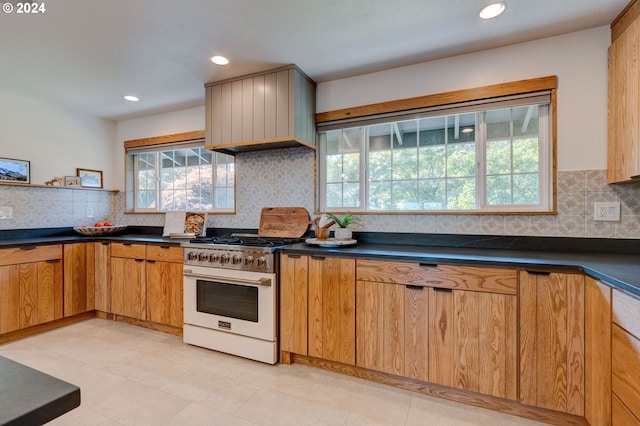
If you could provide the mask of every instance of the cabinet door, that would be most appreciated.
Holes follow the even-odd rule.
[[[609,51],[609,124],[608,179],[610,183],[628,181],[631,177],[640,175],[640,123],[638,119],[638,114],[640,110],[640,95],[639,84],[640,70],[638,53],[640,46],[640,19],[635,19],[611,44]]]
[[[0,266],[0,333],[6,333],[20,329],[19,311],[20,301],[20,287],[18,278],[19,274],[18,265],[8,265],[4,266]]]
[[[182,263],[165,262],[152,260],[147,260],[146,269],[147,320],[176,327],[182,328],[183,324],[183,270]]]
[[[66,317],[89,311],[94,309],[95,255],[93,243],[64,244],[64,316]]]
[[[63,265],[61,259],[53,259],[51,260],[37,263],[37,299],[38,323],[43,323],[59,319],[63,317]]]
[[[517,399],[517,358],[516,295],[430,288],[429,295],[429,381],[435,383],[513,400]]]
[[[110,244],[106,242],[95,243],[94,249],[95,253],[94,263],[95,265],[95,284],[94,282],[95,289],[94,293],[95,297],[95,309],[104,312],[109,313],[111,312],[110,293],[110,259],[111,255]]]
[[[522,271],[520,275],[520,399],[522,403],[583,416],[584,412],[585,382],[585,291],[584,276],[576,274],[548,273],[533,273]]]
[[[355,260],[315,256],[311,256],[309,263],[309,343],[308,351],[310,356],[336,361],[348,364],[355,364]]]
[[[356,293],[356,319],[357,365],[362,367],[413,378],[428,381],[428,288],[362,281],[358,281]]]
[[[308,354],[307,348],[308,296],[308,256],[285,254],[280,257],[280,350],[304,355]]]
[[[138,319],[146,319],[145,263],[144,259],[133,259],[129,258],[111,257],[111,291],[112,313]]]
[[[612,363],[612,389],[614,397],[620,402],[619,406],[624,406],[635,418],[640,418],[640,300],[635,297],[615,288],[612,293]],[[617,409],[614,415],[619,417],[625,414],[623,410]]]

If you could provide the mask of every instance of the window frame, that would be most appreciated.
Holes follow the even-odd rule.
[[[141,153],[148,149],[151,152],[158,152],[175,149],[185,149],[201,142],[201,147],[205,148],[205,130],[196,131],[139,139],[124,141],[125,173],[125,214],[129,213],[134,214],[163,214],[171,210],[159,210],[160,203],[157,201],[158,208],[139,208],[137,201],[137,162],[133,161],[135,150]],[[236,178],[234,169],[233,188],[233,208],[214,208],[206,211],[209,213],[235,213],[236,199]],[[214,207],[216,198],[215,189],[216,174],[215,171],[216,163],[214,161],[213,166],[213,199]],[[156,182],[156,194],[159,195],[160,185],[159,176]],[[213,151],[213,159],[217,153]]]
[[[484,192],[476,191],[476,198],[480,201],[476,210],[370,210],[366,203],[368,199],[368,148],[365,132],[361,134],[360,165],[360,207],[331,207],[331,211],[340,212],[352,211],[361,214],[557,214],[557,109],[556,105],[557,75],[532,79],[523,80],[480,87],[354,107],[318,113],[316,115],[316,123],[319,131],[330,126],[335,126],[345,128],[371,125],[378,121],[392,121],[394,117],[401,117],[422,110],[436,111],[441,108],[444,115],[450,115],[456,108],[458,104],[470,105],[477,104],[488,105],[484,110],[489,110],[492,100],[511,96],[524,97],[540,92],[547,92],[550,99],[547,125],[548,143],[539,145],[547,152],[539,152],[539,165],[547,167],[548,173],[546,185],[541,182],[540,195],[548,200],[548,206],[536,207],[525,205],[521,208],[517,205],[486,205]],[[317,212],[326,210],[326,170],[322,167],[326,154],[325,148],[318,139],[318,157],[316,167],[318,171],[316,181],[318,189],[315,202]],[[486,179],[484,157],[478,166],[480,152],[476,151],[476,179]],[[482,151],[483,156],[486,152],[486,147]],[[486,182],[481,186],[486,187]]]

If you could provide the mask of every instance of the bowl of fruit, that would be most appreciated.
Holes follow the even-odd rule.
[[[73,228],[77,233],[87,236],[97,236],[112,235],[122,231],[128,226],[124,225],[114,225],[107,221],[102,222],[97,222],[92,226],[78,226]]]

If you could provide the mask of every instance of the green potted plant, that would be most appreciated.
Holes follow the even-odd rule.
[[[340,218],[332,213],[327,213],[327,217],[332,220],[334,220],[339,227],[334,232],[334,237],[339,240],[348,240],[352,239],[352,232],[351,225],[359,222],[360,218],[351,214],[352,213],[348,212]]]

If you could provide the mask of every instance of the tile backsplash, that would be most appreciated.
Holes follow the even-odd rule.
[[[606,170],[558,171],[558,215],[440,215],[436,214],[362,215],[361,230],[375,232],[437,233],[496,235],[626,238],[640,238],[640,185],[606,185]],[[258,228],[261,207],[304,206],[313,216],[315,153],[305,147],[279,150],[245,153],[236,156],[236,214],[209,215],[207,223],[208,228]],[[87,225],[97,221],[108,220],[119,224],[149,226],[164,226],[164,214],[124,214],[124,193],[78,189],[29,187],[0,185],[0,207],[13,207],[14,220],[0,220],[0,229],[14,229]],[[621,220],[617,222],[598,222],[593,219],[594,202],[616,201],[621,203]],[[86,217],[89,211],[93,217]]]

